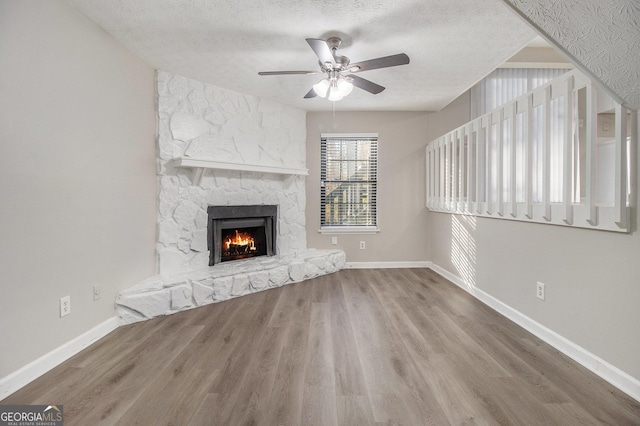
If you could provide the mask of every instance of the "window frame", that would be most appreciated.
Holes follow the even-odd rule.
[[[322,234],[374,234],[380,232],[379,225],[379,204],[377,199],[379,192],[379,133],[321,133],[320,174],[320,228],[318,232]],[[373,206],[374,211],[373,218],[374,225],[346,225],[324,224],[324,216],[325,202],[323,189],[326,181],[326,166],[325,162],[326,156],[324,152],[326,140],[371,140],[375,142],[375,179],[368,181],[374,183]]]

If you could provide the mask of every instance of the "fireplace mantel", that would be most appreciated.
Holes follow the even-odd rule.
[[[174,163],[176,167],[187,168],[192,168],[194,172],[192,181],[194,185],[199,185],[201,181],[205,169],[216,169],[242,171],[276,174],[290,176],[300,175],[304,176],[308,175],[308,169],[290,168],[238,163],[214,161],[209,159],[196,158],[192,157],[179,157],[174,159]]]

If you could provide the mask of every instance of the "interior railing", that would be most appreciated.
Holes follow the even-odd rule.
[[[635,201],[635,185],[636,149],[638,138],[638,114],[615,102],[579,71],[573,70],[506,104],[469,122],[429,143],[426,149],[427,190],[426,205],[430,211],[454,213],[622,232],[630,232],[630,207]]]

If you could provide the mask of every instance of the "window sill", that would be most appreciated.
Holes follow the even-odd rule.
[[[322,227],[317,231],[321,234],[375,234],[380,232],[379,228],[375,226],[325,226],[327,227]]]

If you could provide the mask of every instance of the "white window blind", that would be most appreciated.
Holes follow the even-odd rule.
[[[510,68],[498,68],[474,86],[471,88],[471,118],[474,119],[482,115],[506,104],[511,101],[567,72],[567,69]]]
[[[322,135],[321,140],[321,227],[325,228],[330,227],[356,227],[369,228],[377,226],[376,206],[377,188],[377,136],[347,135],[333,136]]]
[[[471,89],[471,114],[473,119],[494,110],[535,89],[567,72],[567,69],[523,68],[500,68],[495,70]],[[560,165],[562,161],[562,141],[564,129],[563,123],[565,118],[564,104],[555,99],[550,103],[550,144],[549,149],[551,153],[551,185],[550,202],[558,202],[562,200],[562,184],[563,178]],[[538,106],[532,110],[532,138],[533,145],[531,150],[532,174],[531,178],[533,202],[541,202],[543,195],[543,161],[542,156],[544,152],[543,117],[542,107]],[[515,138],[515,148],[517,152],[515,167],[520,171],[524,170],[523,159],[524,145],[524,135],[521,131]],[[517,193],[519,197],[518,201],[522,201],[524,178],[522,173],[516,173],[516,179]],[[495,202],[495,196],[498,191],[496,178],[489,182]],[[509,197],[509,189],[506,184],[503,189],[505,200]],[[498,133],[494,130],[490,133],[494,139]],[[521,120],[525,117],[521,113],[516,119]],[[510,143],[508,139],[509,135],[507,131],[505,143]],[[524,123],[520,123],[519,129],[524,130]],[[509,168],[504,168],[503,172],[507,173]],[[497,158],[492,158],[494,165]]]

